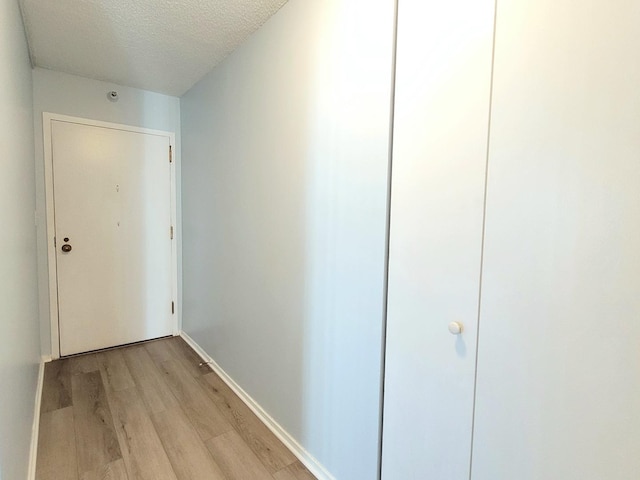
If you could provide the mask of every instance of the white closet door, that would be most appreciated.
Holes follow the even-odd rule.
[[[637,0],[597,0],[512,0],[498,3],[493,110],[490,145],[488,195],[479,351],[475,432],[472,480],[637,480],[640,476],[640,5]]]
[[[392,183],[389,290],[382,467],[384,480],[468,480],[470,457],[484,195],[487,146],[494,11],[494,1],[470,0],[439,1],[403,0],[399,5],[396,101]],[[465,330],[459,335],[452,335],[448,329],[449,322],[459,322]]]

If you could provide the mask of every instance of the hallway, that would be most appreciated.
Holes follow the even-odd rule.
[[[263,480],[310,480],[314,478],[294,456],[208,366],[200,366],[201,359],[179,336],[63,359],[46,364],[41,410],[36,479],[41,480],[145,479],[154,480],[242,479]]]

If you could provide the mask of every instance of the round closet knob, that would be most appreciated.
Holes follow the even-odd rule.
[[[457,322],[453,322],[449,323],[448,328],[449,332],[454,335],[458,335],[462,333],[463,331],[463,326],[461,323]]]

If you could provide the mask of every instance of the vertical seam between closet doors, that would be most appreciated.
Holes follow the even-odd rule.
[[[476,408],[479,352],[479,344],[481,325],[481,315],[484,260],[487,205],[488,181],[489,165],[493,103],[495,63],[496,43],[498,0],[494,0],[493,32],[489,89],[489,103],[487,127],[487,137],[485,167],[484,192],[481,237],[481,247],[479,276],[478,307],[476,337],[475,367],[474,376],[473,399],[470,446],[469,471],[469,480],[472,480],[473,470],[473,461],[475,430]]]
[[[394,0],[394,8],[392,42],[391,74],[390,95],[388,163],[387,183],[386,228],[384,271],[382,326],[380,388],[379,432],[377,476],[378,480],[382,478],[382,460],[384,417],[384,398],[386,359],[387,322],[388,304],[389,264],[390,247],[391,213],[392,173],[394,136],[395,104],[396,80],[396,66],[398,35],[398,18],[399,0]]]

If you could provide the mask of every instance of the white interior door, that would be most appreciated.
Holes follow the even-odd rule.
[[[487,211],[472,480],[516,479],[521,480],[637,480],[640,476],[640,92],[640,3],[636,0],[609,2],[598,0],[512,0],[498,3],[493,106],[490,147]]]
[[[494,16],[494,0],[467,0],[441,1],[407,0],[399,3],[397,70],[392,185],[388,313],[382,463],[382,480],[469,480],[469,475],[483,218]],[[452,335],[448,329],[450,322],[458,322],[464,328],[460,335]]]
[[[60,351],[62,356],[169,335],[175,331],[171,307],[172,297],[171,174],[169,159],[170,137],[54,120],[51,125],[55,219]]]

